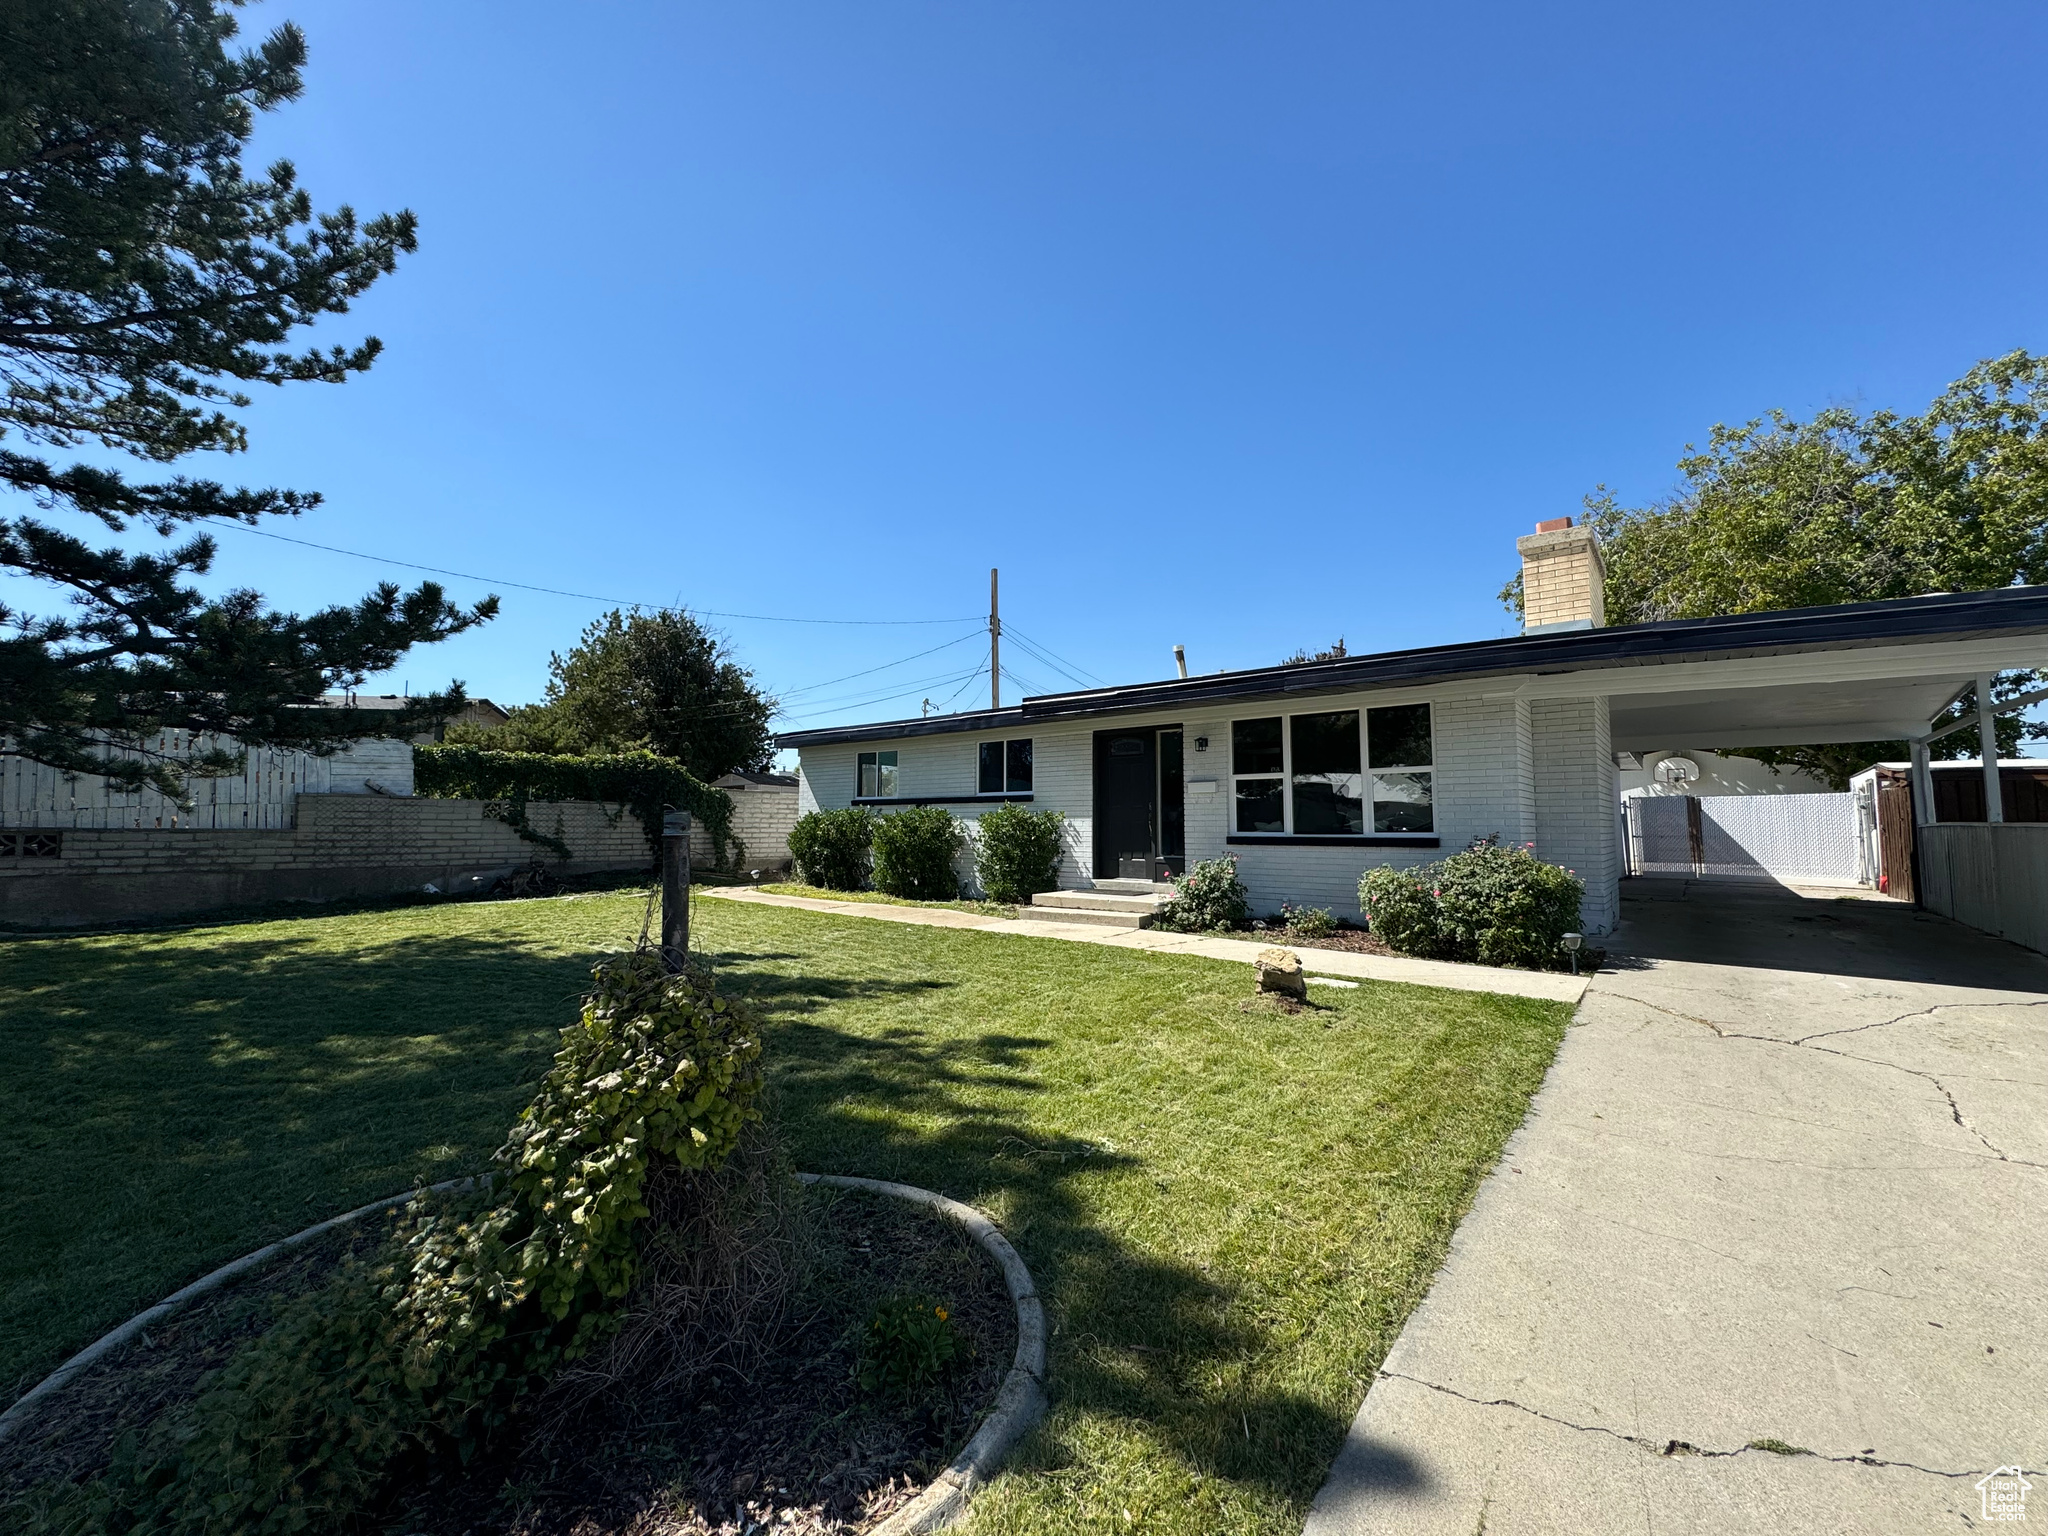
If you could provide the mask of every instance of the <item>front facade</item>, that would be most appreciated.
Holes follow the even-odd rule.
[[[1035,719],[1022,708],[913,724],[916,732],[801,743],[800,811],[864,804],[880,812],[913,805],[941,804],[970,824],[992,806],[1018,801],[1065,815],[1068,841],[1059,879],[1066,888],[1086,888],[1099,878],[1179,875],[1190,862],[1233,855],[1259,913],[1291,900],[1357,918],[1359,877],[1370,864],[1421,864],[1487,836],[1537,845],[1543,856],[1576,869],[1588,882],[1587,921],[1602,930],[1612,922],[1616,879],[1615,778],[1602,700],[1526,700],[1473,685],[1345,691],[1308,698],[1268,696],[1080,719]]]
[[[2048,589],[2020,588],[1792,612],[1605,628],[1600,622],[1601,557],[1590,533],[1559,524],[1522,541],[1526,573],[1543,606],[1523,637],[1029,698],[1012,709],[788,733],[779,742],[800,752],[799,810],[943,805],[970,825],[993,806],[1016,802],[1063,813],[1068,834],[1059,883],[1080,890],[1101,879],[1177,875],[1191,862],[1232,855],[1259,914],[1293,901],[1357,920],[1359,877],[1372,865],[1425,863],[1494,837],[1575,871],[1586,883],[1582,927],[1605,933],[1619,916],[1619,760],[1675,740],[1712,740],[1726,747],[1909,737],[1921,733],[1977,675],[2048,662]],[[971,845],[961,871],[971,889]]]

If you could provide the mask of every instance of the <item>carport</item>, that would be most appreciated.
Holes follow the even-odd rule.
[[[2006,824],[2000,817],[1994,718],[2048,698],[2048,689],[2019,696],[1936,729],[1940,717],[1968,692],[1988,698],[1991,678],[2002,671],[2048,667],[2048,588],[2018,587],[1991,592],[1942,595],[1855,605],[1592,630],[1582,635],[1587,665],[1540,670],[1519,689],[1528,699],[1596,695],[1607,711],[1612,749],[1618,753],[1649,751],[1677,739],[1722,749],[1903,739],[1912,750],[1913,794],[1880,812],[1910,816],[1923,870],[1919,895],[1932,909],[2040,949],[2048,943],[2048,827]],[[1990,824],[1933,823],[1929,748],[1936,739],[1973,731],[1984,745]]]

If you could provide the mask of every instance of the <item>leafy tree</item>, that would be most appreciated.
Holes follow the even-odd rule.
[[[11,750],[43,763],[179,793],[186,772],[230,771],[238,760],[225,753],[158,753],[145,740],[163,730],[227,733],[245,743],[327,750],[356,735],[409,734],[461,707],[460,685],[383,715],[314,706],[319,695],[392,667],[411,645],[443,639],[492,616],[497,599],[459,609],[432,583],[406,593],[386,583],[358,602],[302,616],[271,611],[249,590],[210,601],[182,579],[211,571],[217,549],[204,521],[298,514],[320,504],[316,492],[239,488],[185,475],[139,481],[101,464],[59,464],[7,444],[102,448],[152,463],[246,448],[244,385],[342,381],[372,365],[381,343],[288,350],[293,331],[340,312],[416,246],[410,211],[358,221],[349,207],[316,216],[288,161],[248,178],[239,160],[255,117],[301,94],[305,38],[287,23],[251,51],[231,53],[233,0],[7,0],[0,8],[0,487],[29,499],[39,512],[85,516],[116,535],[135,525],[179,542],[159,553],[100,547],[35,515],[0,518],[0,568],[50,583],[69,597],[59,613],[37,614],[0,606],[0,736]]]
[[[1586,521],[1601,537],[1607,564],[1606,603],[1609,624],[1782,610],[2048,582],[2048,360],[2017,351],[1973,367],[1916,417],[1831,407],[1803,423],[1779,411],[1737,427],[1716,425],[1703,452],[1690,449],[1678,464],[1683,481],[1674,495],[1645,507],[1625,508],[1603,486],[1586,499]],[[1798,767],[1844,788],[1850,775],[1873,762],[1907,755],[1904,741],[1734,750],[1777,767]],[[2008,715],[1997,722],[2002,756],[2048,730]],[[1974,730],[1933,743],[1937,757],[1971,757],[1979,750]],[[2033,673],[2007,673],[1994,686],[1994,697],[2010,697],[2035,685]],[[1511,611],[1520,612],[1519,577],[1501,595]],[[1957,720],[1976,707],[1967,694],[1947,716]]]
[[[501,727],[451,726],[447,740],[517,750],[575,754],[650,750],[677,760],[704,783],[735,770],[765,767],[774,749],[768,726],[776,701],[761,693],[719,640],[684,610],[626,614],[616,609],[587,627],[575,648],[550,658],[551,676],[544,703],[516,708]]]

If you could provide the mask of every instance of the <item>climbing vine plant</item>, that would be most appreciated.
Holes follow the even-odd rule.
[[[489,803],[492,814],[526,840],[547,848],[566,861],[574,853],[563,840],[533,829],[526,812],[530,802],[582,800],[623,807],[634,814],[647,834],[651,853],[658,854],[665,809],[686,810],[703,825],[711,841],[715,865],[725,868],[734,849],[731,834],[732,805],[726,793],[703,784],[674,759],[643,751],[589,757],[501,751],[458,745],[414,747],[415,790],[421,795],[446,798],[473,798]]]

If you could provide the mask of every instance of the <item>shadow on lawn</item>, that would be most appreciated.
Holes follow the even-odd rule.
[[[1161,1446],[1190,1470],[1306,1503],[1320,1485],[1344,1437],[1349,1418],[1304,1395],[1253,1385],[1262,1362],[1281,1348],[1265,1328],[1232,1306],[1232,1289],[1196,1268],[1136,1250],[1099,1221],[1082,1186],[1145,1174],[1145,1161],[1034,1125],[1028,1110],[997,1100],[1044,1093],[1033,1068],[1055,1039],[997,1031],[940,1034],[908,1024],[855,1033],[812,1017],[854,984],[843,979],[745,972],[742,956],[728,956],[727,985],[770,1012],[771,1112],[802,1168],[908,1182],[1003,1211],[1003,1226],[1034,1272],[1052,1324],[1050,1389],[1056,1415],[1023,1454],[1046,1469],[1064,1464],[1071,1453],[1058,1422],[1061,1408],[1115,1421]]]
[[[519,934],[407,935],[345,951],[299,927],[263,936],[230,928],[200,945],[141,936],[26,941],[10,947],[0,989],[0,1122],[10,1127],[0,1157],[0,1287],[11,1306],[0,1318],[0,1404],[106,1328],[228,1259],[367,1200],[485,1168],[554,1055],[559,1030],[574,1019],[596,957],[523,942]],[[835,999],[875,997],[923,984],[825,978],[814,983]]]
[[[319,945],[308,931],[263,938],[226,933],[205,948],[132,940],[17,945],[1,988],[10,1027],[0,1034],[0,1102],[18,1133],[0,1154],[0,1184],[34,1193],[10,1206],[0,1251],[0,1285],[18,1300],[0,1329],[0,1401],[119,1319],[231,1256],[410,1181],[481,1168],[531,1091],[587,984],[592,957],[525,944],[517,935],[410,935],[345,953]],[[816,956],[763,951],[714,954],[723,985],[769,1012],[771,1106],[802,1167],[904,1180],[1003,1209],[1005,1225],[1041,1282],[1053,1324],[1052,1394],[1056,1407],[1122,1426],[1194,1471],[1307,1504],[1343,1437],[1345,1419],[1304,1396],[1263,1386],[1261,1364],[1278,1350],[1266,1324],[1233,1307],[1230,1288],[1193,1267],[1132,1248],[1097,1212],[1105,1182],[1143,1176],[1143,1160],[1078,1140],[1033,1115],[1044,1099],[1036,1068],[1057,1041],[1015,1028],[955,1034],[954,980],[788,973]],[[1076,1422],[1057,1416],[1028,1453],[1041,1466],[1071,1456]],[[865,1032],[834,1026],[833,1011],[882,1001],[906,1010]],[[945,1004],[945,1030],[919,1024],[920,999]]]

